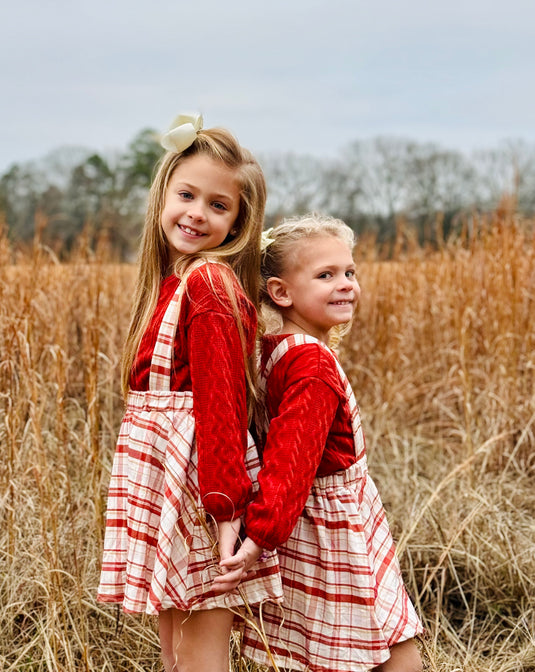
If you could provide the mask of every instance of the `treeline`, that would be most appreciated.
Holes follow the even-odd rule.
[[[420,242],[436,240],[438,222],[441,236],[447,235],[461,225],[463,213],[494,210],[505,193],[514,200],[516,209],[526,214],[535,213],[535,146],[521,141],[503,143],[498,148],[474,152],[470,156],[435,145],[390,137],[354,141],[333,158],[278,153],[259,157],[267,178],[269,193],[266,222],[269,226],[285,215],[321,210],[342,218],[359,233],[371,232],[382,242],[392,240],[399,220],[411,224]],[[83,232],[91,245],[104,238],[117,258],[130,259],[135,254],[143,221],[147,193],[156,163],[163,152],[152,129],[143,129],[123,151],[102,155],[80,148],[61,148],[39,161],[13,165],[0,177],[0,215],[13,242],[23,245],[37,237],[58,255],[69,251]]]

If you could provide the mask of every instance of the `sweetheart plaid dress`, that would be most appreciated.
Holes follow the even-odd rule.
[[[98,596],[100,602],[120,603],[125,612],[156,614],[169,607],[184,610],[223,607],[240,608],[243,604],[242,596],[236,591],[218,597],[209,589],[217,571],[216,525],[204,511],[199,489],[198,454],[195,438],[194,398],[192,391],[170,391],[171,363],[185,280],[179,285],[166,310],[160,326],[151,362],[149,389],[145,391],[130,391],[114,457],[108,496],[103,558]],[[282,592],[276,554],[270,553],[255,565],[255,575],[241,584],[242,595],[252,604],[271,599],[280,601]],[[255,482],[259,464],[256,448],[249,434],[245,463],[250,480]]]
[[[389,659],[389,647],[421,633],[423,629],[404,586],[394,544],[376,486],[368,474],[364,439],[358,407],[350,385],[334,353],[315,338],[297,334],[286,337],[275,347],[262,372],[263,389],[275,366],[294,348],[315,344],[325,351],[328,365],[335,361],[345,398],[352,422],[356,461],[345,470],[315,478],[304,509],[287,541],[277,546],[284,593],[283,605],[265,604],[261,610],[262,619],[271,650],[280,668],[314,672],[364,672]],[[243,655],[261,664],[269,663],[258,634],[246,625],[242,645]],[[270,460],[265,451],[264,460]]]

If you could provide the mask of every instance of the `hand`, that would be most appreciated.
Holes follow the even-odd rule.
[[[236,544],[241,526],[241,518],[230,521],[223,521],[217,522],[218,534],[218,543],[220,559],[222,561],[230,558],[234,555]]]
[[[230,557],[222,558],[220,565],[223,573],[215,579],[212,585],[213,590],[218,594],[224,593],[236,588],[243,579],[246,578],[251,568],[264,550],[249,538],[246,538],[236,554]]]

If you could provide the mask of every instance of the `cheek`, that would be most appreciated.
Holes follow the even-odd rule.
[[[170,207],[168,203],[164,203],[160,216],[160,225],[164,224],[169,217],[170,215]]]

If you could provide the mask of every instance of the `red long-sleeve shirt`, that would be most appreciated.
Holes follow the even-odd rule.
[[[183,296],[174,346],[174,355],[171,373],[171,391],[193,391],[196,443],[198,454],[199,486],[205,510],[217,520],[228,520],[241,515],[251,494],[251,483],[244,466],[247,438],[246,382],[241,340],[231,306],[220,275],[225,272],[233,281],[235,295],[239,306],[248,354],[254,351],[257,321],[256,312],[231,271],[220,264],[208,264],[194,271],[189,278]],[[166,309],[178,286],[179,280],[175,275],[163,279],[157,305],[149,325],[142,338],[130,378],[131,390],[148,390],[151,359],[162,319]]]
[[[263,466],[258,476],[259,490],[254,500],[247,508],[245,526],[247,535],[260,546],[270,550],[285,542],[291,533],[303,509],[315,477],[346,469],[356,461],[350,412],[334,359],[320,344],[305,344],[291,349],[275,364],[267,382],[265,402],[270,424],[263,451]],[[262,367],[266,363],[275,347],[283,339],[283,335],[269,335],[262,339]]]

